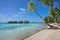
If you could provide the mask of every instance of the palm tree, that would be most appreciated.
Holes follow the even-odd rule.
[[[54,1],[58,1],[59,4],[59,0],[38,0],[41,1],[44,5],[48,5],[50,9],[49,11],[50,15],[54,20],[56,23],[56,19],[55,21],[56,17],[58,17],[59,12],[58,15],[56,12],[59,10],[55,11],[53,7],[54,5]]]
[[[46,18],[45,16],[45,21],[48,23],[54,22],[52,17],[48,16]]]
[[[53,19],[54,17],[54,21],[57,22],[57,18],[60,23],[60,0],[37,0],[40,1],[45,5],[48,5],[50,9],[50,15]],[[58,6],[55,8],[54,7],[54,2],[56,2]]]
[[[41,1],[44,5],[48,5],[48,6],[50,9],[50,13],[53,12],[55,11],[53,11],[54,7],[53,9],[54,1],[55,0],[38,0]],[[52,14],[51,16],[53,16]]]
[[[45,21],[43,18],[42,16],[41,18],[41,14],[40,16],[38,12],[37,12],[35,7],[32,1],[31,0],[28,4],[28,10],[30,11],[31,10],[35,12],[45,23],[49,26],[50,26],[50,28],[54,27],[50,25],[46,22]]]
[[[55,14],[54,10],[50,10],[49,12],[51,17],[54,18],[55,18]]]
[[[35,12],[42,20],[44,20],[39,14],[36,10],[36,9],[32,1],[31,0],[28,4],[28,10],[30,11],[31,10]]]
[[[60,20],[60,9],[59,8],[55,8],[54,10],[56,14],[57,19],[58,17],[58,23]]]
[[[47,6],[52,7],[54,3],[54,0],[36,0],[42,2],[44,6],[45,5],[49,5]]]

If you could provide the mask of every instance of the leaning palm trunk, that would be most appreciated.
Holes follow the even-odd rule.
[[[33,2],[31,0],[28,5],[29,12],[31,10],[35,12],[46,24],[51,28],[54,27],[50,25],[46,22],[45,21],[43,18],[43,17],[40,16],[38,12],[37,12],[35,7],[34,6]]]
[[[43,18],[44,17],[41,17],[37,11],[34,11],[39,17],[40,18],[51,28],[53,28],[53,26],[48,24]]]

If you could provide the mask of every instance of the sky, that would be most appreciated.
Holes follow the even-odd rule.
[[[29,20],[31,22],[42,22],[44,21],[40,19],[35,13],[35,12],[32,11],[28,12],[27,8],[29,0],[0,0],[0,22],[14,21],[12,20],[16,21],[15,20],[17,21],[22,20],[24,21],[25,20]],[[48,6],[44,6],[39,2],[37,2],[34,0],[35,4],[37,8],[37,10],[36,10],[43,18],[49,15],[49,11],[48,13],[49,9]]]

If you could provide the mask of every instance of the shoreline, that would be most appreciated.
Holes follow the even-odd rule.
[[[43,30],[47,28],[42,28],[41,30],[37,30],[37,31],[21,39],[19,40],[25,40],[25,39],[30,37]]]
[[[58,29],[45,29],[34,34],[24,39],[25,40],[60,40],[60,28]]]

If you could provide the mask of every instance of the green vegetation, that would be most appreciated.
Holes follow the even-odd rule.
[[[44,18],[46,19],[45,20],[47,23],[54,22],[53,18],[49,16]]]
[[[19,21],[18,23],[23,23],[23,21]]]
[[[10,21],[6,23],[29,23],[29,21],[27,20],[25,21]]]
[[[30,22],[26,20],[25,22],[24,20],[24,23],[28,23]]]
[[[31,10],[35,12],[46,24],[50,26],[48,23],[55,22],[57,23],[60,22],[59,19],[60,21],[60,0],[36,0],[39,2],[44,3],[42,4],[49,7],[49,13],[50,15],[44,18],[46,19],[44,19],[40,16],[42,15],[38,15],[40,14],[36,11],[36,7],[33,0],[30,0],[30,2],[28,2],[28,10],[31,11]],[[56,2],[58,4],[57,7],[54,7],[54,2]]]
[[[7,23],[17,23],[17,21],[10,21]]]

